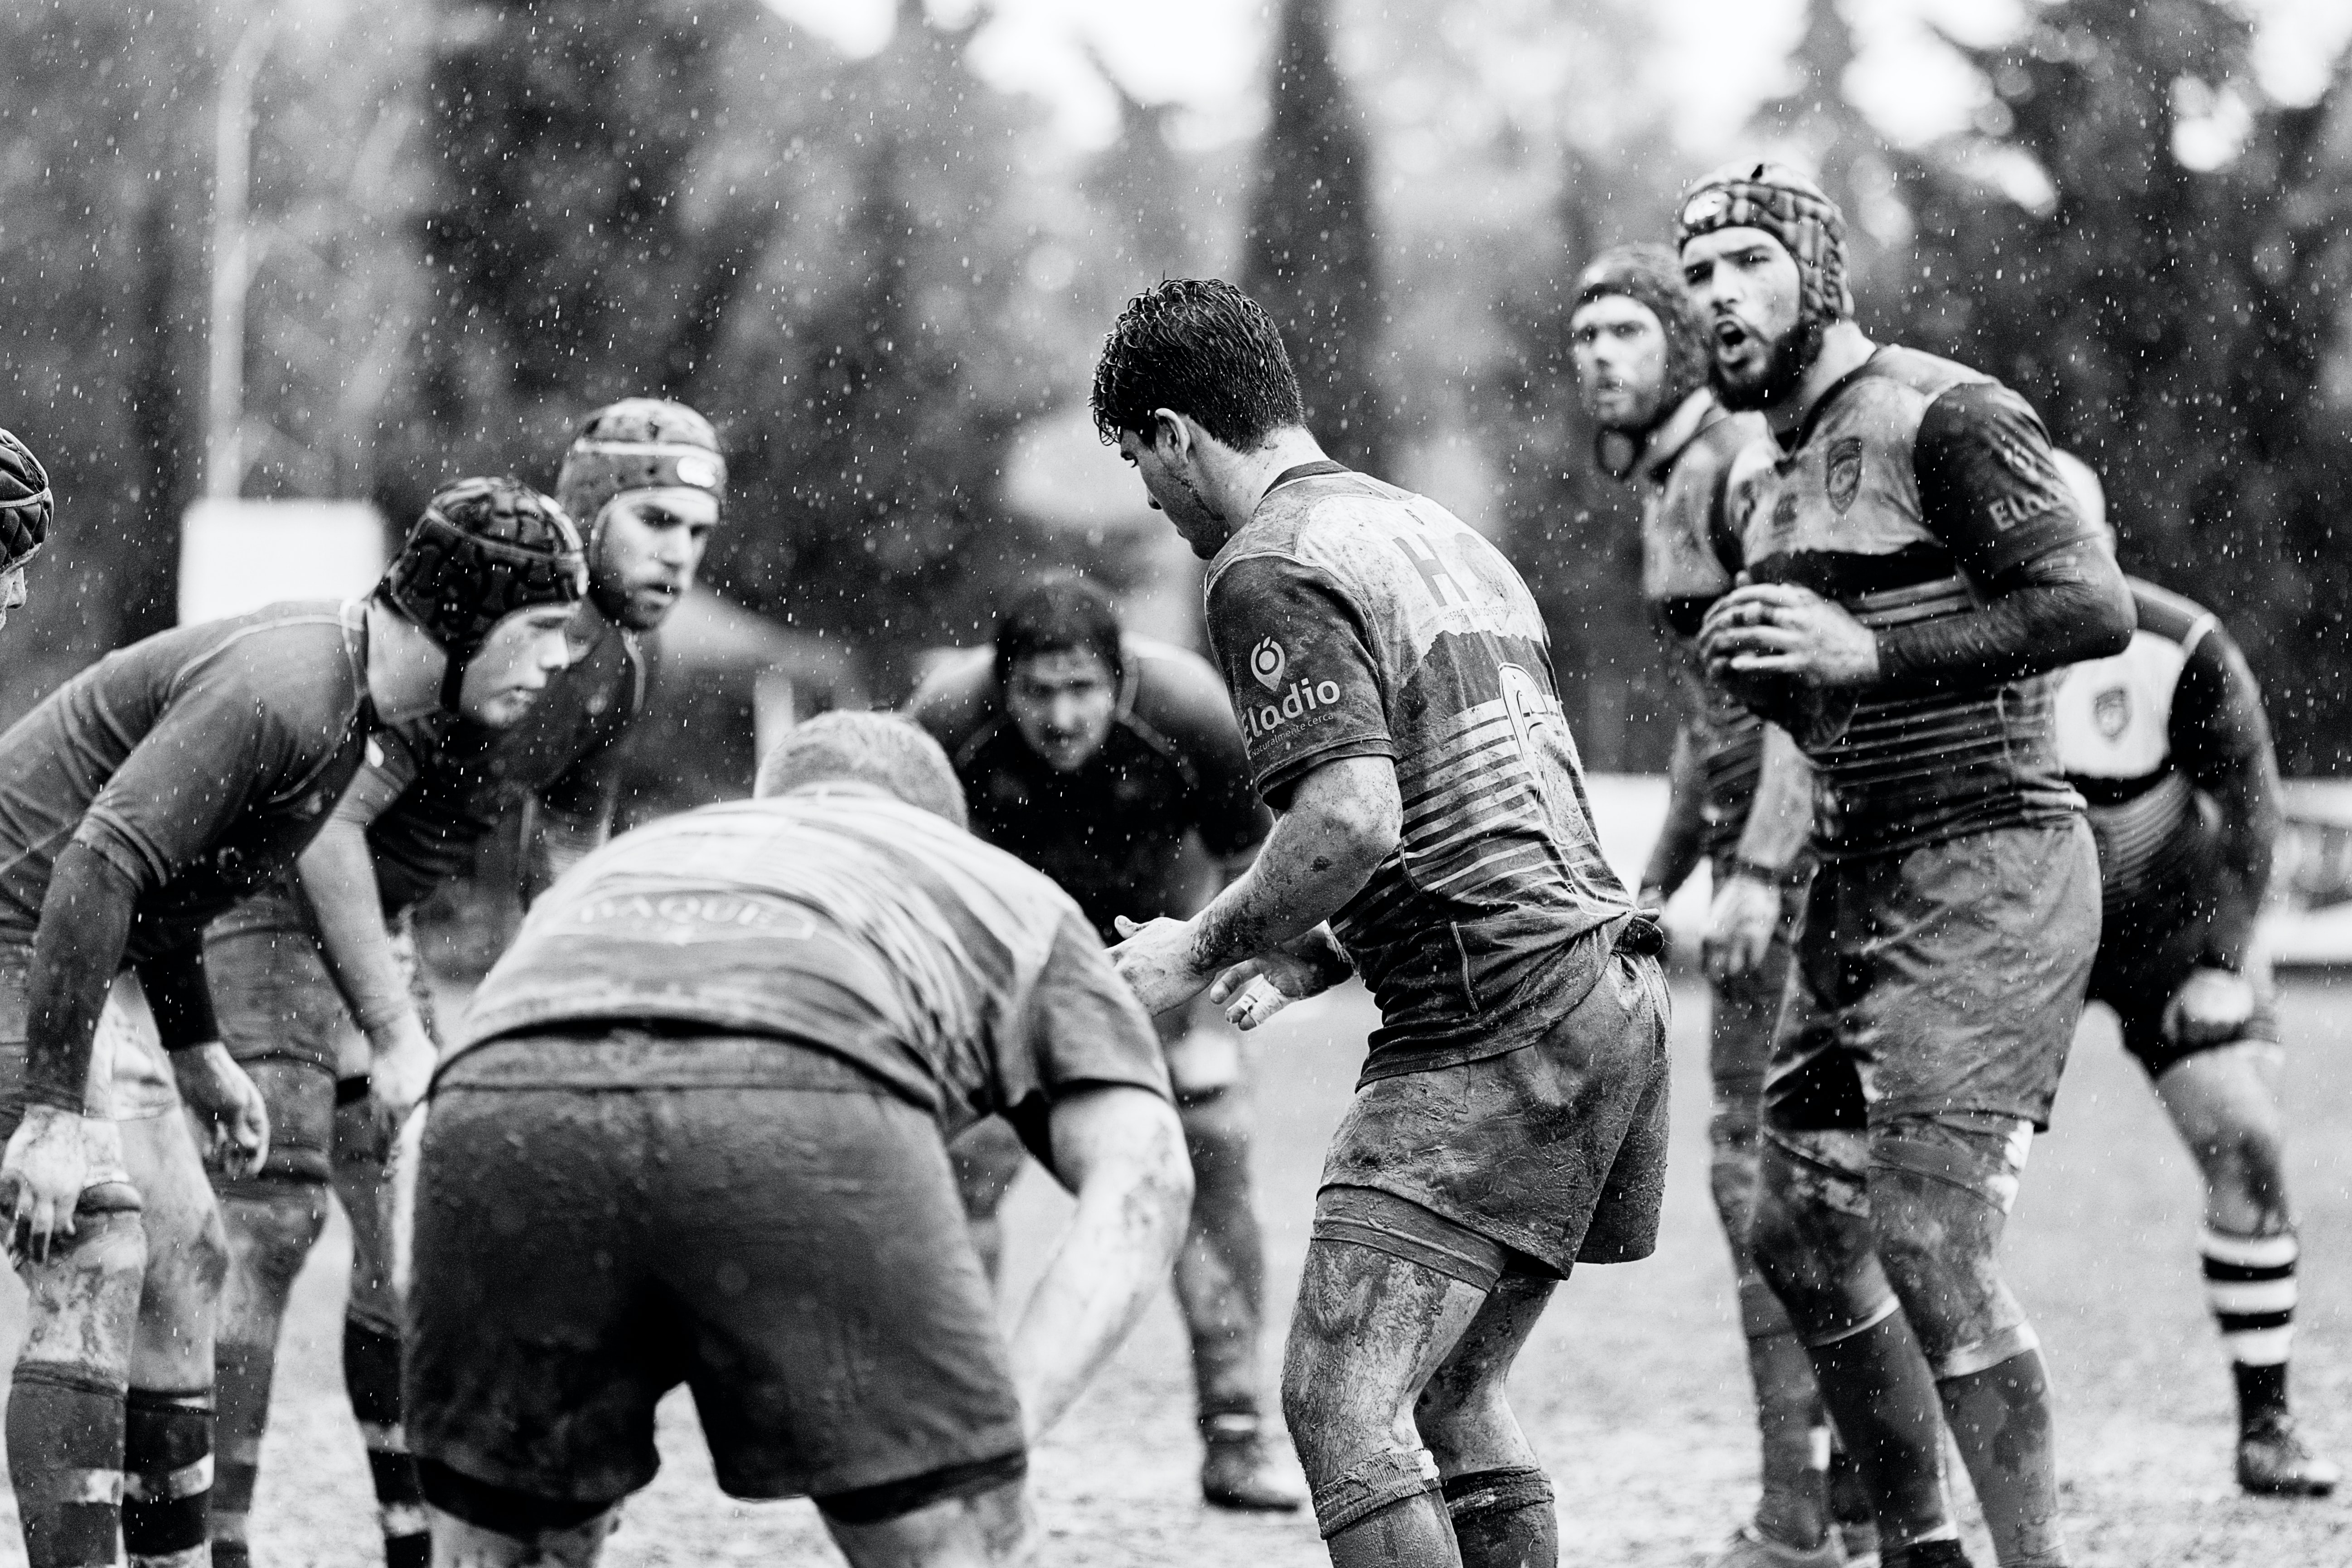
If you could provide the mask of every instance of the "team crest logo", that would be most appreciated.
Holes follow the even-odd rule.
[[[719,473],[716,463],[708,458],[688,454],[675,459],[674,468],[677,478],[683,485],[707,489],[716,489],[719,482]]]
[[[2102,737],[2111,742],[2120,737],[2130,723],[2132,705],[2128,689],[2122,687],[2114,687],[2099,692],[2094,699],[2093,707],[2094,721]]]
[[[1841,516],[1849,510],[1858,494],[1863,475],[1863,444],[1859,437],[1848,437],[1832,444],[1828,452],[1826,469],[1826,489],[1832,507]]]
[[[1729,208],[1730,199],[1729,194],[1718,188],[1701,193],[1687,204],[1682,214],[1681,222],[1685,228],[1698,229],[1706,225],[1719,220]]]
[[[1268,637],[1261,639],[1251,650],[1249,659],[1250,673],[1268,692],[1278,689],[1286,668],[1286,652],[1279,642]]]

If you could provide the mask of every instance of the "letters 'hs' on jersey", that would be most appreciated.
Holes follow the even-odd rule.
[[[2021,396],[1979,372],[1916,351],[1885,346],[1826,393],[1780,444],[1743,451],[1734,469],[1730,504],[1754,580],[1798,584],[1840,603],[1873,630],[1962,615],[1986,602],[1981,584],[2061,547],[2097,544],[2096,531],[2075,511],[2038,416]],[[1927,693],[1865,694],[1842,734],[1808,748],[1819,770],[1816,847],[1831,858],[1879,853],[2004,826],[2061,820],[2083,808],[2060,770],[2052,738],[2050,675],[1951,686]]]
[[[1627,913],[1630,899],[1601,854],[1574,743],[1557,692],[1545,624],[1518,575],[1488,542],[1434,501],[1323,462],[1288,470],[1212,563],[1206,585],[1210,642],[1229,683],[1260,793],[1278,808],[1302,774],[1339,758],[1391,758],[1403,808],[1401,843],[1330,924],[1382,1008],[1369,1077],[1473,1059],[1524,1045],[1582,995],[1606,959],[1608,943],[1573,941]]]

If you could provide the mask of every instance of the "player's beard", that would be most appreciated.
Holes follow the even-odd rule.
[[[1808,314],[1774,342],[1761,367],[1753,374],[1735,379],[1727,375],[1718,357],[1709,355],[1709,381],[1719,401],[1728,409],[1738,412],[1764,410],[1790,397],[1820,354],[1824,334],[1822,322]]]

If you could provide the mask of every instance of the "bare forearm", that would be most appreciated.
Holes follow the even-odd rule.
[[[1812,826],[1813,782],[1811,765],[1791,737],[1777,725],[1766,725],[1757,789],[1736,850],[1740,861],[1781,872],[1796,863],[1806,849]]]
[[[83,1113],[95,1033],[121,959],[134,911],[138,889],[100,853],[79,842],[68,844],[56,863],[41,910],[27,991],[26,1100],[78,1114]]]
[[[298,876],[320,932],[321,957],[357,1023],[373,1037],[408,1016],[413,1007],[382,911],[381,895],[364,831],[351,823],[331,822],[298,861]]]
[[[1655,889],[1660,896],[1670,896],[1692,875],[1704,853],[1704,775],[1687,724],[1677,731],[1668,777],[1669,795],[1665,820],[1642,878],[1643,889]]]
[[[2221,841],[2218,846],[2215,896],[2209,927],[2208,959],[2232,971],[2242,967],[2269,886],[2282,816],[2270,768],[2249,763],[2247,771],[2210,792],[2220,808]]]
[[[1344,825],[1320,816],[1293,815],[1282,817],[1250,868],[1223,890],[1194,921],[1194,961],[1203,972],[1212,972],[1308,935],[1342,908],[1367,882],[1387,851],[1371,852],[1371,845]]]

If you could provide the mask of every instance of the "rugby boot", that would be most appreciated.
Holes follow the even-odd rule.
[[[2257,1495],[2316,1498],[2331,1495],[2342,1479],[2341,1466],[2314,1453],[2296,1433],[2292,1415],[2280,1412],[2259,1416],[2242,1431],[2236,1453],[2236,1475],[2242,1490]]]
[[[1203,1500],[1209,1506],[1240,1511],[1290,1512],[1305,1506],[1305,1489],[1275,1457],[1254,1417],[1224,1415],[1203,1422],[1205,1448],[1201,1482]]]
[[[1804,1549],[1786,1544],[1766,1534],[1751,1521],[1739,1525],[1719,1549],[1703,1560],[1704,1568],[1841,1568],[1846,1561],[1835,1530],[1829,1531],[1815,1548]]]

